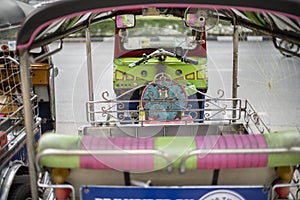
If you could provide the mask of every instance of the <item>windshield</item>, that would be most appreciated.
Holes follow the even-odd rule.
[[[198,46],[194,42],[193,44],[194,38],[192,35],[192,30],[185,26],[184,21],[180,18],[168,16],[142,16],[136,18],[136,25],[134,28],[122,29],[119,30],[119,36],[121,39],[121,44],[125,50],[129,50],[151,48],[155,49],[162,48],[173,49],[176,47],[181,47],[184,49],[194,49]]]

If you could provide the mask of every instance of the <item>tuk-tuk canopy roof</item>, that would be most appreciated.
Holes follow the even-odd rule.
[[[63,38],[77,30],[84,28],[87,22],[112,17],[113,14],[123,9],[131,9],[156,6],[165,7],[209,7],[224,9],[234,9],[253,11],[267,11],[275,15],[278,13],[284,15],[291,25],[293,31],[286,33],[277,33],[280,35],[290,34],[294,42],[298,40],[299,42],[299,25],[298,21],[300,18],[300,4],[299,0],[270,0],[266,1],[256,0],[225,0],[187,0],[183,1],[177,0],[129,0],[125,1],[97,0],[65,0],[50,3],[37,9],[28,16],[18,34],[17,47],[18,49],[33,48],[50,43],[53,41]],[[259,25],[251,18],[247,18],[252,24]],[[260,24],[260,28],[266,28],[264,23]],[[46,31],[50,29],[56,29],[50,33]],[[277,34],[276,30],[266,30]],[[105,14],[93,14],[103,12]],[[241,11],[237,13],[241,16]],[[245,15],[241,17],[241,19],[245,18]],[[272,20],[276,24],[276,19]]]

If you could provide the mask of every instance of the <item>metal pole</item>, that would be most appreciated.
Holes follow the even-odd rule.
[[[22,89],[22,93],[24,104],[24,112],[26,136],[26,141],[29,170],[31,189],[32,200],[38,200],[37,175],[37,174],[35,166],[35,154],[36,146],[33,131],[33,123],[34,123],[33,119],[31,97],[31,85],[30,66],[29,68],[30,64],[28,57],[29,55],[27,50],[20,50],[20,64],[21,62],[20,71],[21,83]]]
[[[92,102],[94,101],[94,97],[93,80],[92,63],[91,45],[90,29],[89,25],[86,29],[86,47],[87,65],[88,81],[89,97],[89,101]],[[90,120],[92,123],[90,124],[94,125],[95,123],[94,104],[92,103],[88,106],[90,106]]]
[[[234,21],[234,31],[233,48],[233,67],[232,84],[232,97],[233,99],[237,98],[238,78],[238,37],[239,39],[238,27],[235,22],[235,19]],[[233,109],[232,118],[235,119],[236,117],[237,100],[236,102],[234,99],[233,104]],[[233,122],[235,121],[234,119]]]
[[[49,57],[49,62],[51,71],[50,72],[50,82],[49,86],[50,88],[50,108],[52,124],[55,131],[56,129],[56,107],[55,84],[55,77],[57,76],[58,70],[53,63],[52,59],[53,58]]]

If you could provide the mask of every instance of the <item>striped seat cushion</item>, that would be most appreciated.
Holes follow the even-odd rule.
[[[255,153],[219,153],[228,150],[252,149],[256,150],[289,148],[293,147],[300,148],[300,133],[297,131],[286,131],[260,135],[228,135],[222,136],[218,135],[189,137],[160,137],[142,138],[124,137],[108,138],[110,137],[68,135],[53,133],[43,135],[39,142],[38,149],[38,154],[49,153],[41,158],[40,164],[44,166],[51,167],[78,168],[93,169],[115,169],[125,171],[150,171],[166,167],[168,163],[171,163],[173,168],[178,168],[183,157],[196,150],[205,152],[189,157],[185,163],[185,167],[189,169],[218,169],[241,168],[288,166],[300,164],[300,157],[299,153],[292,152],[284,153],[263,153],[259,152]],[[56,151],[65,151],[72,152],[68,155],[61,154]],[[222,150],[216,154],[210,153],[211,150]],[[51,150],[56,150],[52,155]]]

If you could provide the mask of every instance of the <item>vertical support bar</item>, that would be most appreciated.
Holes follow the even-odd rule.
[[[29,170],[31,189],[32,200],[38,200],[37,176],[37,174],[35,166],[35,154],[36,146],[33,131],[33,123],[34,123],[32,111],[31,94],[31,82],[30,69],[29,54],[27,50],[20,50],[20,64],[21,62],[20,71],[21,83],[24,109],[24,113],[26,132],[26,142],[28,158]]]
[[[50,96],[50,111],[51,115],[52,125],[54,129],[55,131],[56,129],[56,103],[55,86],[55,77],[57,76],[58,72],[58,70],[54,65],[51,57],[49,55],[50,72],[50,82],[49,86]]]
[[[239,38],[238,27],[234,21],[234,30],[233,47],[233,63],[232,88],[232,97],[233,99],[237,98],[238,79],[238,40]],[[233,109],[232,118],[235,119],[236,117],[237,100],[233,100]],[[233,122],[235,121],[234,119]]]
[[[86,47],[87,65],[88,82],[89,96],[89,101],[94,101],[94,97],[93,80],[92,63],[91,45],[90,28],[91,27],[87,26],[86,31]],[[89,117],[92,125],[96,124],[95,123],[94,105],[95,104],[91,103],[89,105],[90,116]]]

